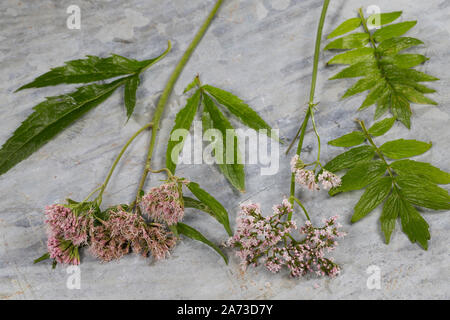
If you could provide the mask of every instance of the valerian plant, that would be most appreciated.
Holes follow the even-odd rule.
[[[340,186],[340,178],[330,172],[324,170],[320,161],[320,138],[314,117],[316,104],[314,100],[322,32],[329,3],[329,0],[324,0],[316,40],[310,98],[303,122],[287,153],[299,137],[296,155],[291,160],[291,191],[289,199],[284,199],[281,204],[273,207],[273,216],[263,217],[258,203],[244,203],[236,220],[237,230],[233,237],[228,240],[227,245],[237,249],[236,255],[241,259],[241,266],[244,270],[249,266],[256,266],[262,263],[272,272],[279,272],[284,266],[289,270],[292,277],[299,277],[311,273],[321,276],[328,276],[333,277],[339,274],[341,268],[330,258],[326,258],[325,253],[334,250],[337,245],[337,239],[346,235],[338,229],[342,226],[336,223],[337,215],[323,220],[324,226],[320,227],[313,226],[309,215],[305,207],[295,194],[295,183],[297,182],[312,190],[317,190],[319,181],[325,189]],[[304,163],[300,158],[303,142],[307,126],[311,120],[318,144],[317,160],[312,163]],[[295,202],[302,209],[307,221],[303,227],[299,228],[299,234],[295,235],[293,231],[297,229],[297,225],[292,219]],[[313,170],[306,170],[308,166],[313,166]]]
[[[435,77],[413,69],[429,59],[422,54],[400,53],[404,50],[422,44],[421,40],[409,37],[401,37],[416,25],[417,21],[407,21],[391,24],[402,15],[402,11],[387,13],[375,14],[366,19],[361,8],[359,10],[359,17],[352,18],[344,22],[328,35],[329,39],[341,36],[359,28],[363,28],[363,32],[357,32],[344,36],[332,41],[326,46],[324,50],[350,50],[335,56],[327,63],[330,65],[335,64],[350,65],[329,79],[357,78],[362,77],[343,95],[343,99],[365,91],[370,90],[366,98],[358,110],[362,110],[376,103],[375,119],[379,118],[389,110],[395,117],[409,129],[411,124],[410,118],[412,113],[410,103],[437,105],[435,101],[425,96],[426,93],[432,93],[436,91],[420,83],[423,82],[439,80]],[[371,32],[368,25],[381,27],[378,30]]]
[[[170,169],[153,170],[151,164],[161,117],[178,78],[184,67],[205,33],[223,1],[218,0],[171,75],[155,109],[152,120],[136,132],[126,143],[119,153],[107,175],[105,181],[82,201],[78,202],[68,199],[66,203],[48,206],[45,211],[48,239],[47,244],[48,252],[34,262],[52,258],[54,264],[80,264],[80,250],[86,246],[91,254],[105,262],[118,259],[132,251],[145,257],[150,256],[156,259],[162,259],[168,256],[181,234],[209,245],[228,263],[228,259],[218,246],[192,227],[182,223],[186,207],[198,209],[207,213],[218,221],[231,237],[231,232],[227,211],[218,201],[196,183],[174,175]],[[125,103],[128,119],[133,112],[136,102],[136,92],[141,72],[155,63],[170,51],[170,47],[160,56],[154,59],[139,62],[115,55],[104,59],[90,56],[86,59],[67,62],[65,66],[54,69],[19,89],[41,87],[63,83],[87,83],[121,76],[125,76],[108,84],[92,84],[77,89],[74,93],[50,98],[35,107],[35,113],[29,117],[7,142],[0,152],[0,174],[5,172],[20,161],[24,159],[82,115],[105,100],[118,86],[125,85]],[[105,210],[101,209],[103,195],[115,169],[129,146],[135,138],[149,129],[151,133],[144,169],[134,201],[129,204],[114,205]],[[149,173],[159,173],[164,171],[168,178],[159,186],[155,187],[146,192],[144,188]],[[184,196],[185,188],[189,190],[196,199]]]
[[[431,143],[413,140],[398,139],[386,142],[380,146],[375,144],[374,137],[381,136],[387,132],[395,122],[395,118],[387,118],[375,123],[368,130],[363,121],[358,120],[361,130],[352,132],[329,142],[330,145],[341,147],[354,147],[331,160],[325,165],[325,169],[334,172],[349,170],[342,178],[342,185],[329,191],[330,195],[366,188],[365,191],[356,205],[351,221],[356,222],[364,218],[385,200],[380,218],[381,228],[385,236],[385,242],[389,243],[398,217],[401,221],[402,229],[407,235],[411,242],[418,242],[424,249],[428,249],[428,240],[430,239],[429,226],[415,207],[423,207],[435,210],[450,210],[450,197],[447,191],[437,186],[437,184],[450,184],[450,174],[449,174],[427,163],[407,159],[422,154],[431,149]],[[390,162],[386,159],[392,159],[397,161]]]
[[[237,135],[233,127],[230,122],[217,106],[219,105],[225,108],[232,114],[239,119],[242,123],[255,130],[265,130],[268,136],[277,139],[272,133],[272,128],[251,108],[239,98],[227,91],[208,85],[202,85],[198,75],[185,89],[185,93],[195,89],[194,93],[187,101],[186,106],[179,111],[176,116],[175,123],[171,132],[166,153],[166,165],[169,170],[175,172],[179,156],[184,144],[185,136],[181,142],[177,142],[173,135],[177,130],[182,129],[188,131],[191,127],[195,116],[198,111],[201,115],[203,131],[205,132],[210,129],[218,130],[221,134],[222,139],[215,137],[214,145],[216,146],[214,154],[220,170],[233,187],[242,192],[245,192],[245,175],[242,157],[239,151],[239,143]],[[233,152],[228,152],[231,147]],[[232,146],[227,145],[231,142]]]

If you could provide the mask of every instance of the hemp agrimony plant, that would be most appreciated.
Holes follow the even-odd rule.
[[[350,50],[335,56],[327,64],[335,64],[350,65],[331,78],[336,79],[364,77],[359,80],[344,94],[343,99],[368,90],[371,90],[358,110],[362,110],[376,103],[375,120],[390,110],[394,117],[410,129],[410,118],[412,113],[410,103],[427,104],[437,105],[435,101],[423,95],[436,91],[419,83],[437,80],[437,78],[411,68],[426,62],[428,58],[420,54],[400,53],[404,50],[424,43],[417,39],[409,37],[401,37],[409,30],[416,25],[417,21],[408,21],[390,24],[401,16],[402,11],[387,13],[375,14],[366,19],[361,8],[359,11],[359,16],[345,21],[329,34],[328,39],[343,35],[359,28],[363,28],[363,31],[344,36],[331,42],[326,46],[324,50]],[[379,25],[379,29],[373,32],[369,30],[369,25]]]
[[[330,172],[323,169],[320,160],[320,148],[321,144],[314,116],[316,104],[314,98],[322,33],[329,0],[324,0],[318,28],[315,49],[312,81],[308,106],[304,120],[295,138],[287,152],[291,149],[298,137],[299,139],[296,155],[291,160],[291,191],[289,199],[284,199],[281,205],[273,206],[273,216],[263,217],[259,204],[251,203],[242,205],[241,210],[237,218],[237,230],[233,237],[228,240],[227,245],[238,249],[237,255],[241,260],[242,269],[246,269],[248,265],[255,266],[262,263],[272,272],[279,272],[284,265],[293,277],[299,277],[310,273],[314,273],[319,276],[326,276],[335,277],[340,271],[340,267],[330,258],[325,258],[325,252],[329,252],[335,249],[338,239],[346,234],[340,231],[341,224],[336,224],[337,215],[323,221],[324,227],[317,227],[313,226],[309,215],[305,207],[295,194],[295,185],[296,181],[313,191],[318,189],[318,182],[321,182],[324,189],[340,186],[340,178]],[[318,153],[316,162],[305,164],[300,158],[306,128],[311,120],[318,144]],[[295,202],[303,211],[307,220],[304,226],[298,229],[301,240],[292,233],[298,227],[292,219]],[[305,169],[312,165],[312,170]]]
[[[239,144],[237,135],[233,127],[230,122],[217,106],[220,105],[225,108],[231,113],[239,119],[242,123],[255,130],[265,130],[267,135],[277,139],[272,133],[272,129],[258,114],[239,98],[227,91],[208,85],[202,85],[198,75],[187,87],[184,92],[185,93],[195,89],[194,93],[187,101],[186,106],[179,111],[176,117],[174,126],[171,133],[166,155],[166,165],[169,170],[175,173],[178,158],[184,144],[184,136],[182,142],[178,143],[173,136],[178,130],[183,129],[185,134],[190,129],[195,116],[197,112],[201,113],[202,121],[202,126],[205,134],[208,129],[213,129],[220,132],[220,136],[215,136],[214,147],[214,155],[216,159],[220,170],[231,184],[231,185],[243,193],[245,190],[245,175],[242,157],[239,151]],[[231,141],[232,145],[228,145]],[[232,152],[228,151],[232,148]]]
[[[66,203],[48,206],[45,210],[46,223],[48,230],[47,253],[34,262],[38,262],[49,258],[53,259],[53,264],[80,264],[80,249],[86,247],[91,254],[103,261],[118,259],[132,251],[141,255],[161,259],[166,258],[175,245],[180,234],[205,243],[215,250],[228,262],[226,255],[213,243],[192,227],[182,223],[186,207],[196,208],[209,214],[222,224],[227,233],[231,235],[227,211],[221,204],[196,183],[173,175],[173,167],[153,171],[151,164],[161,117],[178,78],[184,67],[205,33],[223,1],[218,0],[210,13],[172,73],[155,109],[152,120],[136,132],[126,143],[119,153],[103,183],[80,202],[68,199]],[[170,46],[161,56],[149,60],[137,61],[116,55],[106,58],[90,56],[86,59],[70,61],[61,67],[55,68],[18,89],[46,87],[66,83],[88,83],[123,76],[107,84],[89,84],[78,88],[75,92],[49,98],[35,107],[35,111],[14,133],[0,151],[0,174],[4,173],[37,150],[76,120],[108,98],[119,87],[124,85],[124,96],[127,118],[131,116],[136,104],[136,91],[140,81],[141,73],[164,57],[170,50]],[[103,195],[114,171],[126,150],[136,137],[149,129],[151,133],[145,164],[134,201],[128,204],[118,204],[105,209],[101,209]],[[167,178],[161,185],[145,192],[144,188],[149,173],[166,172]],[[183,196],[184,189],[188,189],[197,199]]]

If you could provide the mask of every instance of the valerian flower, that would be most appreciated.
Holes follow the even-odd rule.
[[[305,236],[303,240],[296,241],[290,233],[298,228],[293,221],[283,221],[284,217],[292,212],[292,205],[285,199],[281,205],[275,206],[273,216],[263,217],[258,204],[243,204],[237,220],[237,230],[234,236],[228,240],[227,245],[238,249],[236,254],[241,260],[241,267],[245,270],[248,265],[257,265],[262,262],[268,270],[275,273],[279,272],[284,265],[289,269],[291,276],[296,277],[303,276],[309,272],[313,272],[320,276],[327,275],[333,277],[339,273],[339,266],[330,258],[324,258],[325,252],[333,251],[337,244],[336,239],[345,235],[338,230],[341,226],[336,224],[336,216],[324,221],[325,226],[321,228],[313,227],[308,220],[299,230],[301,235]]]
[[[306,187],[310,190],[319,190],[319,186],[318,183],[322,183],[322,187],[327,190],[341,185],[341,179],[334,174],[324,169],[321,172],[316,179],[316,174],[314,170],[304,169],[307,167],[297,154],[291,159],[291,171],[295,176],[295,180],[298,184]]]
[[[182,220],[184,215],[184,206],[181,188],[183,184],[188,182],[185,180],[179,179],[174,177],[167,182],[157,187],[152,188],[146,195],[144,195],[141,201],[141,206],[150,218],[157,222],[164,223],[168,225],[174,225]]]

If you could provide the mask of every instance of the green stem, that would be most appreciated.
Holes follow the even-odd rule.
[[[116,167],[126,150],[129,146],[139,134],[153,125],[152,123],[148,123],[136,132],[127,142],[123,147],[118,155],[115,160],[104,182],[101,186],[100,188],[100,192],[97,198],[98,204],[100,206],[102,201],[102,197],[105,190]]]
[[[151,136],[143,173],[139,183],[136,196],[135,205],[139,202],[140,194],[143,189],[147,177],[150,171],[153,152],[155,147],[157,132],[159,129],[160,120],[175,85],[184,67],[206,32],[213,19],[224,0],[218,0],[191,43],[185,52],[172,73],[160,98],[154,113],[152,122],[153,122],[152,134]]]
[[[318,66],[323,28],[325,22],[326,14],[329,4],[329,0],[324,0],[320,19],[317,31],[315,46],[314,60],[312,78],[311,85],[308,108],[304,119],[299,132],[299,140],[297,148],[296,154],[300,156],[303,144],[305,132],[312,112],[312,107],[314,104],[314,100],[316,84],[317,80]],[[293,204],[295,193],[295,176],[294,172],[291,176],[291,180],[290,197],[291,204]],[[292,213],[287,217],[289,221],[292,217]],[[294,141],[298,138],[296,137]]]
[[[292,201],[293,199],[303,210],[307,219],[310,221],[311,221],[311,220],[306,209],[303,205],[300,200],[295,197],[292,197]]]
[[[372,146],[377,154],[380,158],[385,164],[387,168],[387,170],[392,179],[394,179],[394,175],[391,168],[385,158],[382,152],[381,151],[374,142],[371,135],[369,133],[365,126],[365,125],[364,121],[360,120],[357,120],[361,127],[368,141]]]

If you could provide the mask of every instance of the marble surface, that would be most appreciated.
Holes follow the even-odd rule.
[[[147,59],[163,51],[169,38],[173,43],[173,51],[160,63],[146,72],[139,90],[136,112],[127,125],[120,90],[33,155],[0,178],[0,299],[87,299],[91,298],[214,299],[401,299],[450,298],[449,239],[450,215],[446,212],[423,211],[423,215],[430,225],[432,236],[428,252],[409,242],[398,224],[389,246],[384,245],[378,220],[380,208],[355,226],[349,223],[351,211],[362,192],[353,192],[330,198],[323,192],[312,194],[304,192],[299,195],[305,202],[315,222],[334,214],[341,214],[347,235],[333,256],[343,266],[342,274],[334,280],[311,277],[291,279],[285,271],[274,276],[260,267],[241,274],[236,257],[232,257],[228,267],[212,250],[200,243],[185,239],[181,241],[169,259],[158,263],[132,255],[114,263],[102,264],[85,254],[81,267],[81,290],[71,290],[66,287],[67,269],[59,266],[53,271],[49,263],[32,264],[33,259],[45,252],[45,229],[43,223],[43,207],[67,198],[81,199],[103,180],[115,156],[129,136],[150,118],[158,97],[173,67],[213,4],[212,0],[169,1],[151,0],[108,1],[54,0],[2,0],[0,4],[0,143],[4,142],[37,103],[48,96],[70,91],[74,85],[12,92],[51,67],[88,54],[105,56],[112,52],[137,59]],[[204,82],[230,90],[247,101],[288,141],[295,133],[303,116],[309,90],[315,32],[322,2],[317,0],[226,0],[216,19],[180,77],[162,122],[155,166],[162,164],[167,137],[176,112],[184,102],[183,89],[197,72]],[[416,50],[432,59],[418,68],[442,79],[432,85],[439,92],[430,96],[439,102],[438,107],[414,105],[413,125],[410,131],[396,123],[389,137],[414,138],[433,142],[433,149],[418,158],[450,172],[449,109],[450,11],[446,0],[412,1],[408,0],[340,1],[331,2],[324,32],[328,33],[343,20],[354,16],[356,9],[363,5],[378,5],[384,12],[404,10],[403,20],[419,19],[418,25],[408,34],[424,40],[425,44]],[[289,159],[280,155],[280,172],[274,176],[261,176],[257,165],[247,165],[247,193],[239,194],[233,191],[215,167],[204,165],[181,165],[177,174],[199,182],[225,205],[233,222],[240,202],[250,199],[260,202],[266,213],[289,192]],[[331,54],[322,52],[317,89],[317,99],[320,103],[317,119],[320,133],[325,141],[345,133],[356,127],[353,119],[357,117],[372,122],[373,109],[355,113],[364,96],[339,100],[352,81],[326,81],[337,69],[324,67]],[[133,145],[120,165],[104,198],[105,205],[132,200],[141,171],[148,137],[142,136]],[[218,243],[226,239],[223,229],[209,217],[189,211],[185,220]],[[71,3],[81,7],[81,30],[70,30],[66,28],[67,8]],[[365,272],[370,265],[379,266],[381,274],[381,289],[369,290],[366,284],[369,275]],[[312,160],[317,150],[313,133],[309,129],[305,142],[305,155]],[[323,146],[323,160],[327,161],[339,153],[338,148]],[[147,186],[155,185],[160,177],[154,176]]]

